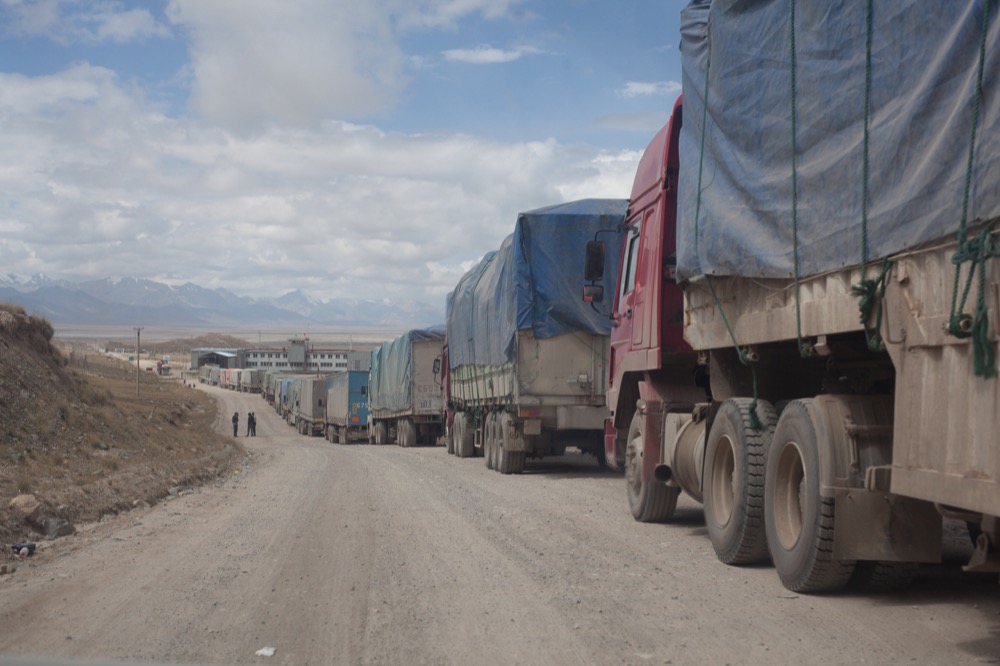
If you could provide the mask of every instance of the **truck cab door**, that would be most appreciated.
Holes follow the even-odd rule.
[[[636,288],[642,222],[640,215],[627,224],[627,235],[622,264],[623,275],[620,281],[620,292],[616,300],[616,309],[613,315],[615,325],[611,333],[611,342],[616,357],[620,358],[631,348],[642,342],[642,323],[636,321],[636,314],[641,312],[641,308],[637,308],[639,295]]]

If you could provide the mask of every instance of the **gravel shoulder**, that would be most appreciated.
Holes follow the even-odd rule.
[[[530,462],[524,476],[506,477],[487,470],[481,459],[456,459],[440,448],[340,446],[295,434],[258,397],[200,386],[220,401],[220,415],[256,411],[259,437],[240,439],[250,452],[247,462],[231,475],[161,503],[78,528],[76,535],[45,544],[12,575],[0,576],[0,654],[206,663],[337,664],[817,663],[996,663],[1000,654],[1000,604],[996,576],[961,574],[957,561],[924,569],[909,591],[890,594],[851,593],[809,597],[788,592],[769,567],[735,568],[719,564],[712,552],[698,505],[682,498],[674,525],[640,525],[629,517],[621,477],[598,468],[592,458],[572,453],[550,462]],[[254,654],[262,647],[276,648],[271,658]],[[222,432],[231,427],[220,418],[215,427]]]

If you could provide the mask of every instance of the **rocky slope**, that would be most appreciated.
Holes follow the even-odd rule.
[[[10,544],[41,539],[55,518],[72,522],[98,520],[102,515],[123,511],[143,503],[153,503],[180,487],[222,474],[245,455],[232,440],[213,432],[217,406],[208,396],[175,380],[163,379],[149,373],[140,378],[138,397],[134,367],[88,350],[60,350],[52,343],[53,329],[47,320],[28,315],[18,306],[0,304],[0,547],[0,561],[13,556]],[[38,508],[28,502],[11,503],[17,496],[33,495]]]

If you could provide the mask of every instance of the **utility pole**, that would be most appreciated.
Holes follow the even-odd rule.
[[[140,362],[140,332],[144,327],[134,327],[136,332],[136,362],[137,366],[136,383],[136,397],[139,397]]]

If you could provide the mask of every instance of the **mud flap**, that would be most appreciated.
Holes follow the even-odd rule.
[[[882,492],[857,489],[841,489],[835,492],[835,526],[836,540],[833,551],[834,558],[845,560],[865,560],[933,563],[940,562],[942,554],[942,519],[932,503]]]

